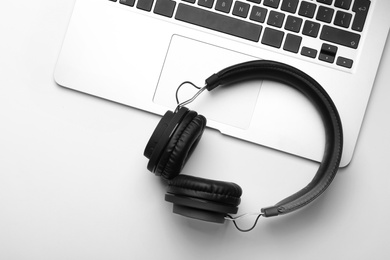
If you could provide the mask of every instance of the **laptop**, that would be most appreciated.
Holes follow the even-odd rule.
[[[363,0],[178,0],[76,0],[72,15],[54,73],[55,82],[62,86],[162,116],[168,110],[175,110],[176,104],[175,91],[182,82],[189,81],[200,87],[204,86],[205,79],[224,68],[242,62],[259,59],[273,60],[286,63],[307,73],[323,86],[336,104],[342,120],[345,140],[341,166],[347,166],[352,158],[389,29],[390,21],[389,17],[390,1]],[[321,161],[324,149],[325,134],[320,116],[309,101],[294,89],[279,83],[253,80],[202,94],[189,107],[208,118],[208,127],[218,129],[222,134],[316,161]],[[197,90],[188,84],[180,89],[179,100],[183,101],[191,97]]]

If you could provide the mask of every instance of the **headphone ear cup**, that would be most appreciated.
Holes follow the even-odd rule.
[[[181,108],[175,113],[171,111],[167,111],[163,117],[162,117],[157,126],[153,132],[145,148],[144,152],[144,156],[148,158],[149,160],[147,165],[147,169],[152,172],[156,174],[156,168],[165,149],[170,139],[171,135],[175,130],[179,124],[187,114],[188,110],[186,107]]]
[[[240,186],[234,183],[207,179],[184,175],[180,175],[169,182],[167,193],[164,200],[174,203],[173,212],[185,216],[210,222],[223,223],[227,214],[233,214],[237,213],[239,205],[241,201],[242,190]]]
[[[185,164],[188,160],[199,142],[202,135],[204,131],[206,124],[206,119],[203,115],[199,115],[194,111],[189,111],[188,113],[179,124],[174,132],[167,145],[157,165],[156,170],[156,174],[159,175],[168,180],[175,178],[181,171]]]

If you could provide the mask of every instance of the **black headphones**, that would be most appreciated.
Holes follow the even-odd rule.
[[[212,180],[179,174],[200,140],[206,125],[206,118],[179,104],[175,112],[167,111],[155,129],[145,149],[144,154],[149,160],[147,169],[168,181],[168,189],[164,200],[173,203],[173,212],[189,217],[211,222],[224,223],[225,219],[235,219],[229,215],[237,213],[242,193],[240,186],[234,183]],[[259,216],[270,217],[292,212],[312,202],[327,189],[337,173],[342,155],[343,139],[342,124],[337,110],[333,102],[321,85],[308,75],[293,67],[279,62],[264,60],[257,60],[239,64],[226,68],[206,79],[206,85],[198,94],[205,89],[211,91],[217,87],[231,84],[251,79],[270,80],[281,82],[298,90],[311,100],[320,113],[325,128],[326,142],[323,158],[319,168],[311,182],[304,188],[271,207],[262,208]]]

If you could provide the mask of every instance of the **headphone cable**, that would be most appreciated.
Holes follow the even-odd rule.
[[[229,220],[233,222],[233,223],[237,229],[238,230],[242,232],[248,232],[254,229],[255,228],[260,217],[263,216],[263,213],[247,213],[236,217],[232,217],[232,216],[228,214],[226,218],[225,216],[225,220]],[[253,225],[248,229],[243,229],[239,227],[236,221],[237,220],[250,215],[257,215],[257,216]]]

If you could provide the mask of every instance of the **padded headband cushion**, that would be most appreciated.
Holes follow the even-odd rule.
[[[179,124],[174,132],[165,149],[157,166],[156,170],[156,174],[161,176],[166,179],[171,179],[177,176],[180,172],[191,155],[193,151],[197,145],[203,133],[204,129],[206,125],[206,119],[203,115],[199,115],[194,111],[188,111],[187,115],[183,119]]]
[[[223,204],[227,204],[233,206],[238,206],[241,200],[242,190],[240,186],[234,183],[207,179],[185,175],[182,174],[170,181],[167,192],[172,194],[190,197],[219,203]]]

